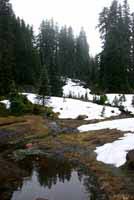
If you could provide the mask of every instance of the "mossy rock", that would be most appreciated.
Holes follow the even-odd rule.
[[[26,158],[28,156],[38,156],[45,155],[45,152],[41,150],[33,148],[29,149],[20,149],[13,152],[13,155],[15,159],[15,160],[19,161],[17,160],[22,160]]]

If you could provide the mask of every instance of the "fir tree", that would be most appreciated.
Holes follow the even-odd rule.
[[[48,76],[47,69],[45,65],[44,65],[41,73],[40,81],[39,90],[38,91],[39,97],[37,98],[41,99],[42,105],[44,106],[46,102],[46,101],[49,97],[50,93],[50,88]]]
[[[108,92],[110,92],[127,91],[129,90],[129,86],[127,76],[127,71],[129,66],[130,46],[130,36],[129,9],[127,3],[127,1],[125,1],[123,9],[121,5],[118,5],[118,1],[114,0],[111,5],[109,9],[107,8],[104,9],[100,16],[100,20],[99,27],[101,35],[101,37],[103,40],[103,51],[101,52],[100,63],[100,83],[103,89],[104,89]]]
[[[13,23],[12,19],[14,15],[13,11],[12,10],[11,5],[8,0],[0,0],[0,95],[5,95],[9,94],[11,87],[11,83],[13,79],[13,69],[15,64],[14,59],[15,58],[14,53],[14,36],[12,28],[12,23]]]

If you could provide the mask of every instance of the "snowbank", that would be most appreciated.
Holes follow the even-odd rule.
[[[95,151],[97,154],[97,160],[100,161],[101,161],[107,164],[112,164],[117,167],[119,167],[124,164],[125,164],[126,160],[126,156],[128,151],[134,149],[134,134],[130,133],[126,134],[125,135],[125,136],[114,142],[110,143],[108,143],[100,147],[97,147]]]
[[[126,155],[128,151],[134,149],[134,133],[128,133],[118,140],[111,143],[108,143],[102,146],[96,148],[95,152],[97,153],[97,160],[100,161],[101,161],[107,164],[112,164],[118,167],[122,165],[126,162]],[[79,127],[78,129],[81,131],[89,131],[93,130],[108,129],[106,128],[113,129],[117,129],[123,131],[128,131],[134,132],[134,118],[129,118],[127,119],[123,119],[108,121],[101,122],[94,124],[84,125]]]
[[[96,119],[101,119],[113,116],[116,116],[120,114],[120,111],[116,108],[109,107],[107,106],[105,107],[104,116],[102,116],[102,112],[103,106],[99,105],[89,102],[84,102],[84,101],[67,98],[55,97],[51,97],[48,101],[47,106],[49,106],[53,108],[54,112],[58,112],[60,113],[59,118],[64,118],[62,119],[69,118],[74,119],[78,117],[80,115],[85,115],[87,116],[87,120]],[[24,94],[28,96],[26,97],[33,103],[37,103],[36,95],[34,94],[27,94],[26,93]]]
[[[70,118],[74,119],[78,117],[80,115],[87,115],[87,120],[96,119],[101,119],[113,116],[116,116],[120,114],[120,111],[116,108],[114,108],[106,106],[105,109],[103,117],[102,114],[103,106],[99,105],[89,102],[85,102],[83,101],[66,98],[67,99],[55,97],[51,97],[49,104],[49,106],[52,106],[54,110],[54,112],[59,112],[60,114],[59,118]]]
[[[95,124],[83,125],[78,128],[81,132],[88,131],[97,130],[106,129],[110,128],[108,129],[117,129],[121,131],[132,131],[133,133],[134,129],[134,118],[125,118],[127,119],[122,119],[107,121],[96,123]]]
[[[125,97],[125,101],[122,102],[122,104],[125,108],[125,110],[127,110],[131,112],[133,115],[134,113],[134,106],[132,105],[132,101],[134,94],[126,94],[124,95]],[[121,96],[121,94],[107,94],[108,100],[108,102],[112,105],[113,105],[113,101],[115,97],[119,100]]]
[[[74,98],[79,98],[79,100],[82,96],[84,98],[86,97],[87,99],[92,101],[93,100],[93,96],[94,95],[90,94],[91,90],[87,88],[84,88],[84,85],[83,87],[80,80],[77,80],[73,81],[73,80],[68,78],[66,81],[66,85],[64,86],[63,87],[63,96],[67,97],[72,96]]]

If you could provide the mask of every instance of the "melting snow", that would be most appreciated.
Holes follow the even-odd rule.
[[[78,128],[81,132],[94,130],[109,129],[107,128],[112,129],[117,129],[123,131],[132,131],[133,133],[134,129],[134,118],[129,118],[125,119],[122,119],[107,121],[96,123],[87,125],[83,125]]]
[[[96,148],[95,152],[97,153],[97,160],[100,161],[101,161],[107,164],[112,164],[116,166],[116,167],[120,167],[121,165],[125,164],[126,160],[126,156],[128,151],[134,149],[134,134],[130,133],[126,134],[125,135],[125,136],[116,141],[112,142],[113,143],[108,143],[102,146]]]
[[[90,94],[91,90],[87,88],[84,88],[84,86],[82,86],[80,81],[79,80],[75,80],[75,82],[68,78],[66,82],[66,84],[67,85],[63,86],[63,96],[68,97],[71,95],[73,98],[79,98],[83,97],[84,98],[86,97],[87,99],[92,101],[93,100],[93,96],[94,95]]]
[[[104,116],[101,116],[101,111],[102,113],[103,106],[99,105],[89,102],[84,102],[84,101],[67,98],[53,97],[51,97],[48,102],[47,106],[49,106],[53,108],[54,112],[58,112],[60,113],[59,117],[64,119],[67,118],[75,119],[76,118],[80,115],[85,115],[89,118],[85,118],[88,120],[95,119],[101,119],[113,116],[116,116],[120,114],[120,110],[119,112],[118,108],[114,108],[106,106]],[[36,95],[34,94],[27,94],[26,93],[24,94],[28,96],[26,97],[33,103],[37,103]]]
[[[128,150],[134,149],[134,133],[128,133],[118,140],[111,143],[108,143],[102,146],[96,148],[95,152],[97,153],[97,160],[100,161],[101,161],[107,164],[112,164],[118,167],[122,165],[126,162],[126,155]],[[108,121],[101,122],[93,124],[85,125],[79,127],[78,129],[81,131],[89,131],[93,130],[108,129],[106,128],[113,129],[117,129],[123,131],[128,131],[134,132],[134,118],[129,118],[127,119],[123,119]]]

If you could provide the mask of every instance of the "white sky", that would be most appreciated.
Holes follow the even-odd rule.
[[[37,32],[41,22],[44,19],[49,19],[54,18],[54,21],[59,23],[60,26],[66,24],[67,26],[71,25],[73,27],[75,34],[79,33],[81,27],[83,26],[86,32],[88,40],[90,47],[90,54],[95,55],[95,54],[100,52],[101,48],[101,42],[99,36],[98,30],[96,30],[96,27],[98,23],[98,18],[99,14],[104,6],[108,6],[111,4],[112,0],[16,0],[10,0],[13,6],[13,8],[17,16],[19,16],[25,20],[29,24],[34,26],[34,30]],[[132,11],[134,11],[134,0],[128,0],[129,3]],[[118,1],[123,2],[123,0]]]

